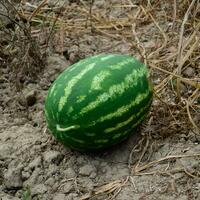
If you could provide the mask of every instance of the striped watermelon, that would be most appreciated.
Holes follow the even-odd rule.
[[[74,149],[86,151],[103,149],[118,143],[126,138],[135,131],[138,126],[145,118],[150,108],[152,101],[152,88],[147,77],[147,70],[146,66],[132,57],[127,55],[109,54],[100,54],[82,60],[68,68],[59,76],[51,86],[48,93],[45,104],[45,114],[48,126],[54,136],[60,141],[66,145]]]

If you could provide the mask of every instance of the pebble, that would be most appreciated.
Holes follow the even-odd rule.
[[[29,178],[30,179],[28,179],[24,182],[23,186],[27,186],[35,184],[41,172],[41,169],[40,168],[36,168],[33,172]]]
[[[50,177],[56,175],[59,171],[59,167],[58,166],[54,164],[50,164],[48,167],[48,170],[46,174],[49,178]],[[53,177],[56,178],[58,177]]]
[[[67,178],[74,178],[76,175],[75,171],[71,168],[66,169],[63,173],[66,175]]]
[[[174,179],[177,180],[183,178],[184,174],[179,172],[180,173],[175,173],[174,175]]]
[[[50,56],[47,58],[47,63],[49,71],[47,72],[50,73],[52,75],[54,75],[64,70],[69,64],[65,58],[64,56],[60,56],[59,54],[55,54]]]
[[[6,143],[1,144],[0,147],[0,157],[1,159],[5,159],[11,155],[12,155],[13,147],[13,145],[9,144],[5,142]],[[7,138],[8,137],[4,138],[7,139]]]
[[[83,157],[84,156],[80,156],[76,158],[77,165],[78,164],[82,165],[87,162],[86,161]]]
[[[71,53],[77,53],[79,50],[79,46],[77,45],[72,45],[68,50],[69,55]]]
[[[81,167],[80,166],[79,173],[79,174],[85,176],[89,176],[91,173],[96,171],[96,168],[94,166],[87,164],[85,165]]]
[[[104,0],[98,0],[94,1],[93,7],[97,9],[100,8],[104,8],[104,7],[106,3],[106,1]]]
[[[38,109],[39,109],[41,110],[36,113],[31,116],[33,116],[32,119],[34,126],[40,126],[42,121],[43,121],[43,115],[44,117],[43,108],[39,108],[39,104],[37,104]],[[42,140],[38,141],[41,142],[41,141]]]
[[[155,42],[151,40],[144,42],[143,43],[144,47],[147,48],[154,48],[155,46]]]
[[[55,182],[55,183],[51,188],[52,192],[54,192],[58,191],[58,189],[60,185],[60,183],[59,182]]]
[[[76,200],[81,199],[76,196],[79,196],[75,193],[70,193],[65,200]]]
[[[195,73],[195,69],[192,67],[187,67],[183,72],[184,75],[188,77],[190,77],[194,76]]]
[[[69,60],[71,63],[74,63],[78,61],[79,59],[79,47],[76,45],[71,46],[68,50]]]
[[[53,197],[53,200],[66,200],[65,195],[66,194],[59,193],[57,194]]]
[[[94,177],[95,179],[97,175],[96,171],[94,171],[90,174],[90,178],[94,179]]]
[[[94,189],[94,182],[88,177],[82,177],[78,179],[78,183],[84,187],[87,191],[90,191]]]
[[[23,180],[27,180],[30,176],[30,173],[25,171],[22,171],[22,178]]]
[[[37,167],[41,165],[41,156],[39,156],[36,158],[29,164],[29,168],[31,168],[32,169]]]
[[[5,173],[4,177],[5,185],[7,189],[12,189],[21,188],[23,184],[22,179],[21,169],[11,168],[10,167],[6,173]]]
[[[49,186],[53,186],[55,182],[54,178],[50,177],[50,178],[46,180],[45,184]]]
[[[63,158],[63,154],[62,156],[61,153],[57,151],[48,151],[43,154],[44,161],[48,162],[49,163],[57,163]]]
[[[185,84],[183,83],[180,84],[181,94],[183,94],[187,93],[188,90]]]
[[[196,187],[195,188],[199,190],[200,190],[200,183],[196,183]]]
[[[73,184],[71,182],[67,182],[63,187],[63,192],[67,194],[68,193],[73,189]]]
[[[47,187],[43,184],[37,184],[39,185],[35,185],[31,190],[31,193],[33,196],[37,194],[43,194],[47,191]]]
[[[26,95],[25,93],[25,97],[27,105],[28,106],[33,106],[36,102],[36,94],[37,94],[36,90],[33,90],[29,91]]]

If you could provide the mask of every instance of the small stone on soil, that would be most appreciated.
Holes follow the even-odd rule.
[[[47,191],[47,187],[43,184],[40,184],[36,185],[32,188],[31,193],[33,196],[39,194],[43,194]]]
[[[35,184],[40,174],[41,170],[40,168],[36,168],[33,172],[29,178],[30,179],[28,179],[24,182],[23,186],[27,186]]]
[[[80,177],[82,178],[78,178],[78,182],[85,190],[86,191],[90,191],[94,189],[94,183],[90,178],[86,177]]]
[[[66,198],[65,199],[65,194],[59,193],[57,194],[53,197],[53,200],[65,200]]]
[[[184,75],[188,77],[190,77],[194,76],[195,73],[195,69],[192,67],[187,67],[183,72]]]
[[[23,184],[22,180],[21,169],[11,168],[9,168],[7,172],[6,172],[4,176],[5,184],[6,188],[8,189],[12,189],[21,188]]]
[[[30,173],[25,171],[22,171],[22,178],[23,180],[27,180],[30,176]]]
[[[95,167],[91,165],[87,164],[87,165],[82,166],[79,171],[79,174],[85,176],[89,176],[91,173],[96,171]]]
[[[29,165],[29,168],[33,169],[34,168],[38,167],[41,163],[41,156],[39,156],[33,160]]]
[[[54,178],[50,177],[50,178],[46,180],[45,184],[49,186],[53,186],[55,182]]]
[[[72,182],[68,182],[64,185],[63,190],[63,192],[67,194],[68,193],[73,189],[73,185]]]
[[[26,94],[25,97],[27,105],[28,106],[33,106],[36,102],[36,94],[37,94],[35,90],[32,90]]]
[[[44,160],[45,161],[49,163],[52,162],[52,163],[56,162],[56,163],[60,161],[63,157],[60,152],[56,151],[48,151],[43,154]]]
[[[79,196],[75,193],[70,193],[65,200],[76,200],[81,199],[76,196]]]
[[[5,144],[0,145],[0,158],[3,159],[7,158],[10,154],[11,155],[13,147],[12,145],[8,144],[5,143]]]
[[[67,178],[74,178],[76,175],[75,171],[71,168],[66,169],[63,173],[66,175]]]

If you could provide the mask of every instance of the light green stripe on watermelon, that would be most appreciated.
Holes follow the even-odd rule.
[[[142,114],[144,110],[145,110],[151,105],[151,101],[149,101],[147,105],[141,108],[139,112],[138,111],[136,115],[133,115],[130,117],[125,121],[119,123],[114,127],[109,128],[105,129],[104,133],[110,133],[119,129],[122,128],[122,127],[127,125],[137,117]]]
[[[58,120],[59,118],[59,112],[56,113],[56,118],[54,118]]]
[[[126,105],[123,106],[119,108],[114,112],[113,112],[99,118],[101,119],[97,120],[97,122],[105,122],[103,121],[108,120],[113,119],[113,118],[122,116],[123,114],[127,112],[133,107],[137,105],[143,100],[147,98],[150,92],[149,90],[144,93],[138,95],[130,104]],[[93,123],[92,125],[94,125]]]
[[[51,89],[49,93],[49,95],[50,97],[53,93],[56,87],[56,84],[54,84]]]
[[[94,133],[87,133],[86,131],[85,135],[91,137],[93,137],[97,135]]]
[[[136,123],[132,125],[130,129],[126,131],[121,134],[123,136],[129,133],[130,131],[131,130],[132,130],[138,126],[146,117],[147,113],[143,115]]]
[[[113,55],[108,55],[104,57],[101,58],[102,61],[105,61],[114,57],[115,57],[114,53]]]
[[[107,139],[101,139],[93,141],[98,144],[103,144],[109,142],[109,140]]]
[[[85,101],[86,95],[81,95],[77,97],[77,101],[75,102],[79,103],[83,101],[84,99]],[[70,110],[69,113],[71,112]]]
[[[57,131],[66,132],[67,131],[74,130],[80,128],[80,126],[78,125],[74,125],[67,127],[63,128],[62,126],[61,128],[59,124],[57,124],[56,127]]]
[[[120,133],[119,133],[115,135],[111,138],[113,139],[117,139],[123,135]]]
[[[91,86],[91,90],[89,91],[96,90],[101,90],[102,88],[101,89],[101,84],[105,79],[106,78],[110,76],[111,74],[109,71],[105,70],[103,71],[102,71],[95,76],[92,81]]]
[[[70,139],[81,144],[84,144],[85,142],[85,141],[72,137],[70,137]]]
[[[74,110],[72,106],[70,106],[68,112],[70,113],[74,111],[72,110]]]
[[[64,96],[61,97],[59,101],[58,107],[58,111],[61,111],[63,109],[64,105],[68,104],[67,103],[67,100],[72,91],[72,89],[81,78],[89,71],[93,69],[96,63],[97,62],[89,64],[86,68],[85,68],[77,75],[72,78],[68,83],[64,90]]]
[[[121,67],[127,66],[125,65],[132,63],[130,64],[134,64],[134,62],[132,58],[127,58],[129,59],[125,59],[125,60],[118,63],[114,65],[110,65],[109,68],[113,70],[117,69],[120,70],[123,68]]]
[[[49,119],[49,114],[46,109],[47,108],[44,109],[46,118]]]
[[[51,115],[53,120],[57,119],[56,118],[56,116],[54,115],[58,114],[52,111],[54,110],[50,109],[49,111],[51,112],[47,114],[50,115]]]
[[[63,139],[63,141],[67,140],[65,139],[70,140],[74,142],[79,144],[77,145],[82,145],[86,143],[86,142],[80,139],[79,139],[72,137],[65,133],[60,133],[59,135],[59,139]]]
[[[53,93],[54,98],[56,96],[58,92],[58,88],[62,88],[63,84],[61,83],[57,83],[56,86],[57,88]]]
[[[138,84],[137,79],[146,75],[147,71],[146,72],[146,68],[142,67],[137,70],[134,69],[131,74],[127,75],[124,80],[124,81],[118,84],[112,85],[108,90],[108,92],[106,92],[98,96],[97,96],[96,100],[90,103],[80,111],[80,115],[82,115],[92,110],[98,106],[102,103],[107,101],[110,97],[112,99],[124,93],[125,90],[130,88],[131,87],[135,86]]]

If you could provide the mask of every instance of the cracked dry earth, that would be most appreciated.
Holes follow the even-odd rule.
[[[53,55],[48,58],[48,73],[44,72],[43,78],[36,84],[29,84],[23,89],[22,93],[9,96],[11,92],[6,91],[10,89],[6,82],[1,84],[1,91],[5,95],[1,97],[0,128],[0,199],[5,200],[12,199],[16,200],[23,199],[50,199],[54,200],[105,199],[127,200],[136,199],[160,199],[165,200],[174,199],[183,200],[200,198],[200,182],[198,176],[195,176],[199,170],[200,161],[198,156],[200,151],[200,137],[191,132],[189,134],[173,135],[173,137],[162,138],[158,137],[150,137],[149,133],[156,132],[158,127],[149,123],[149,118],[138,131],[138,132],[126,141],[105,152],[93,154],[80,153],[63,146],[55,141],[50,135],[46,127],[43,111],[44,101],[49,84],[47,80],[51,80],[69,64],[63,56]],[[20,105],[22,95],[28,106],[28,111]],[[15,106],[19,107],[17,112],[11,113]],[[145,155],[139,163],[143,150]],[[153,111],[149,115],[154,118]],[[158,101],[154,100],[154,107]]]

